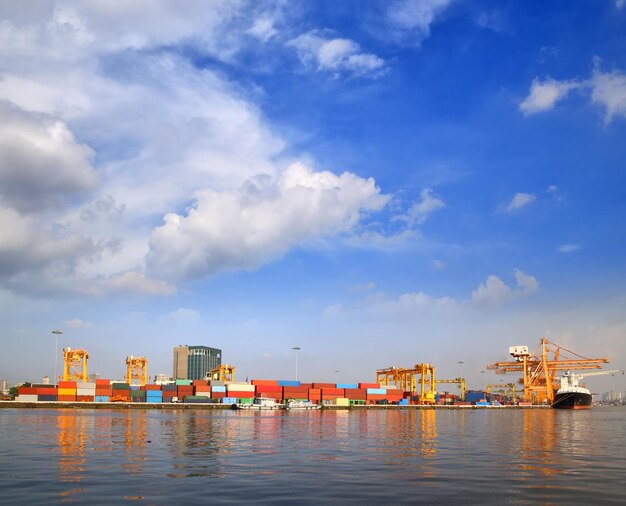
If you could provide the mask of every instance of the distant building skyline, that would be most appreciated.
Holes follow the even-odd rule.
[[[173,373],[172,377],[175,379],[204,379],[210,372],[221,364],[222,350],[202,345],[183,345],[173,348]]]

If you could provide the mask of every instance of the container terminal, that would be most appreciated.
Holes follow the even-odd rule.
[[[307,401],[327,408],[416,407],[563,407],[562,401],[555,405],[555,398],[563,399],[558,384],[571,376],[575,370],[599,369],[608,362],[608,358],[585,358],[542,338],[538,347],[532,352],[525,346],[511,346],[508,351],[513,360],[497,362],[486,367],[498,374],[514,373],[521,376],[515,381],[489,384],[484,391],[467,390],[465,378],[437,379],[435,367],[428,363],[419,363],[407,368],[393,366],[376,370],[376,382],[343,383],[305,382],[294,380],[257,379],[249,381],[235,381],[235,366],[221,363],[202,379],[186,379],[166,380],[148,383],[148,358],[130,356],[126,358],[126,378],[122,381],[103,379],[88,381],[88,352],[83,349],[64,348],[63,374],[55,384],[39,384],[27,383],[19,387],[14,398],[3,397],[2,405],[25,406],[63,405],[85,407],[121,406],[128,407],[158,407],[188,405],[222,408],[251,404],[260,398],[272,399],[279,403],[290,401]],[[610,374],[624,371],[597,371],[586,375]],[[458,391],[450,394],[448,385],[454,385]]]

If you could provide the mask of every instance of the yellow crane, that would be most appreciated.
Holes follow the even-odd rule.
[[[87,360],[89,356],[86,350],[82,349],[75,349],[68,347],[63,349],[64,362],[63,379],[65,381],[81,381],[86,382],[88,373],[87,364]]]
[[[418,393],[417,387],[419,383],[420,404],[434,404],[435,400],[435,369],[431,364],[425,363],[416,364],[411,368],[399,368],[394,366],[376,371],[377,382],[382,386],[394,385],[405,392]]]
[[[140,357],[128,356],[126,359],[127,370],[126,377],[126,381],[128,384],[145,386],[148,381],[148,373],[147,369],[148,361],[146,357]]]
[[[447,384],[458,384],[458,385],[461,390],[461,400],[463,401],[465,400],[466,388],[466,382],[464,378],[457,378],[453,379],[437,379],[434,384],[440,384],[438,383]]]
[[[528,346],[509,346],[509,354],[514,357],[514,361],[503,361],[487,365],[487,369],[494,370],[497,374],[516,373],[523,375],[519,381],[524,387],[523,397],[525,402],[532,402],[537,404],[546,403],[553,404],[555,392],[558,388],[557,372],[567,370],[579,370],[600,369],[604,363],[608,363],[608,358],[587,358],[575,353],[552,342],[545,338],[541,338],[539,346],[531,353]]]
[[[230,382],[235,381],[235,367],[227,364],[220,364],[217,368],[213,369],[211,373],[211,380]]]

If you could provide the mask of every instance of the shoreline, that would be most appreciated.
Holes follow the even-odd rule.
[[[80,402],[44,401],[30,402],[8,401],[0,401],[0,409],[14,408],[21,409],[43,409],[47,408],[66,409],[98,409],[125,410],[129,409],[148,410],[163,410],[167,411],[178,410],[231,410],[231,404],[195,404],[173,403],[102,403]],[[341,406],[323,405],[321,410],[333,410],[364,411],[371,410],[494,410],[527,409],[549,409],[550,405],[523,405],[484,406],[468,405],[459,406],[449,405],[367,405]]]

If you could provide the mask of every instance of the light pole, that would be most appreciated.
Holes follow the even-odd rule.
[[[462,370],[464,362],[462,361],[458,361],[457,363],[459,364],[460,368],[460,378],[464,377],[463,376]]]
[[[298,381],[298,352],[301,348],[297,346],[296,346],[292,348],[295,352],[295,380]]]
[[[58,336],[63,334],[64,333],[60,330],[57,329],[52,331],[53,334],[55,334],[55,373],[53,381],[56,385],[58,381]]]
[[[339,370],[335,370],[334,373],[335,371],[336,380],[336,384],[338,384],[338,378]]]

